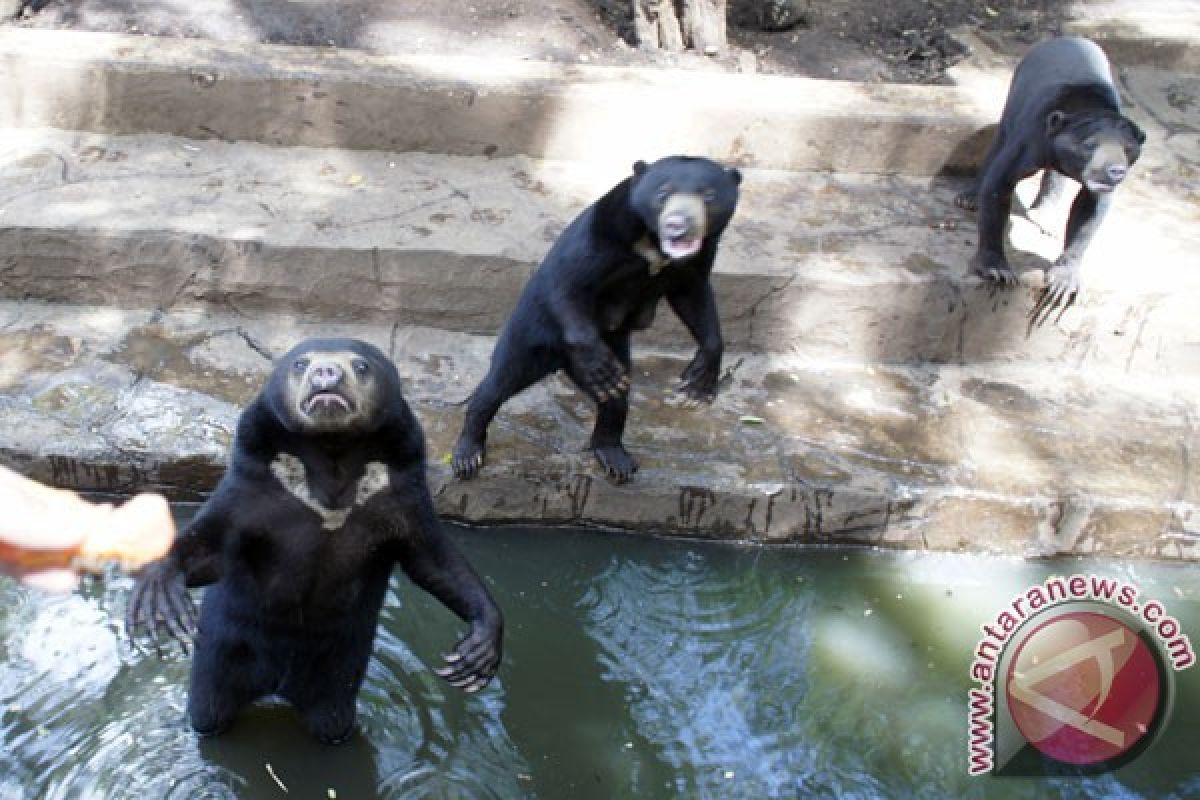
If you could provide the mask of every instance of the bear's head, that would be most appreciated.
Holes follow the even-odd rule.
[[[1058,170],[1080,182],[1091,192],[1110,193],[1123,180],[1138,157],[1146,137],[1143,131],[1133,122],[1119,113],[1093,111],[1073,113],[1056,110],[1046,116],[1046,128],[1050,141],[1054,165]]]
[[[357,339],[310,339],[300,343],[276,362],[271,378],[264,392],[266,404],[285,429],[301,435],[341,435],[356,436],[376,432],[388,421],[395,399],[400,397],[400,379],[394,364],[376,347]]]
[[[648,165],[642,161],[634,163],[630,197],[632,208],[657,240],[658,248],[670,260],[686,259],[699,253],[707,242],[719,237],[733,215],[737,202],[741,173],[735,168],[727,168],[706,158],[675,156],[665,158]]]

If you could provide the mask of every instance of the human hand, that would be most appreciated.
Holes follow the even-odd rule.
[[[174,539],[175,531],[168,504],[159,494],[141,494],[119,506],[90,503],[71,491],[49,488],[0,466],[0,570],[17,577],[27,584],[48,590],[67,591],[76,585],[80,572],[100,572],[106,563],[114,562],[126,569],[134,569],[164,554]]]

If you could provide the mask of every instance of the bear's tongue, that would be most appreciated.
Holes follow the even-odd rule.
[[[681,259],[695,254],[700,249],[702,242],[702,238],[689,238],[681,237],[673,239],[669,238],[664,238],[661,243],[661,249],[667,256],[673,259]]]

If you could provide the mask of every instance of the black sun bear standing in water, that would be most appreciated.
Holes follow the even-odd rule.
[[[1030,315],[1031,325],[1042,323],[1057,308],[1060,315],[1074,303],[1080,286],[1079,274],[1082,257],[1111,204],[1113,192],[1139,156],[1146,134],[1121,112],[1120,100],[1104,52],[1091,40],[1071,37],[1048,40],[1031,48],[1015,71],[1000,122],[975,184],[956,199],[960,207],[978,211],[978,249],[971,262],[971,271],[1000,285],[1016,285],[1017,279],[1004,254],[1004,235],[1016,183],[1044,169],[1041,185],[1029,211],[1035,211],[1064,191],[1063,175],[1080,183],[1067,220],[1064,251],[1047,273],[1045,288]]]
[[[488,683],[501,661],[502,615],[479,577],[441,530],[427,486],[424,434],[401,393],[400,378],[392,362],[375,347],[354,339],[315,339],[300,344],[277,362],[267,387],[240,415],[230,464],[215,491],[164,557],[142,571],[130,599],[127,622],[131,632],[189,634],[197,621],[185,587],[207,586],[199,618],[188,705],[191,724],[202,735],[225,730],[240,709],[260,697],[279,694],[299,711],[312,734],[324,743],[346,740],[354,727],[356,695],[363,681],[389,579],[396,565],[471,626],[438,672],[455,686],[474,692]]]
[[[664,296],[699,346],[696,355],[682,374],[681,391],[693,402],[712,402],[717,391],[723,347],[717,308],[710,281],[719,239],[735,211],[741,174],[705,158],[675,156],[648,165],[638,160],[631,174],[581,214],[564,230],[528,283],[498,339],[486,377],[469,398],[463,429],[453,452],[453,470],[459,478],[471,478],[483,464],[487,428],[504,401],[560,368],[599,405],[590,446],[601,465],[616,482],[627,482],[638,465],[621,443],[628,410],[632,332],[650,327],[659,301]]]

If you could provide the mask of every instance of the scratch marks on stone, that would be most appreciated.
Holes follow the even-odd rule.
[[[274,357],[269,348],[240,326],[233,330],[244,342],[249,348],[269,362],[274,362]]]
[[[1137,327],[1137,332],[1131,345],[1130,350],[1125,363],[1125,371],[1127,374],[1131,372],[1133,362],[1135,358],[1142,346],[1145,330],[1155,306],[1157,304],[1156,299],[1148,301],[1148,305],[1142,309],[1141,317]]]
[[[806,537],[819,538],[824,532],[823,506],[827,507],[831,506],[834,492],[828,489],[813,489],[812,494],[812,502],[804,502],[805,519],[804,524],[804,533]]]
[[[192,270],[188,276],[182,281],[172,294],[165,304],[159,306],[156,311],[160,312],[175,307],[186,290],[190,286],[195,282],[200,272],[200,267]]]
[[[1095,508],[1095,502],[1086,494],[1079,492],[1064,497],[1058,502],[1051,505],[1052,510],[1057,512],[1053,517],[1040,526],[1039,547],[1043,554],[1069,553],[1077,551],[1084,536],[1085,530]]]
[[[149,483],[149,477],[143,469],[131,464],[93,464],[71,456],[53,455],[47,457],[50,481],[53,485],[77,489],[92,490],[127,491],[131,487],[143,487]]]
[[[439,196],[416,203],[406,208],[388,214],[343,221],[336,226],[340,229],[345,230],[381,223],[401,221],[416,214],[455,199],[465,199],[465,195],[461,191],[455,190],[443,195]]]
[[[566,487],[564,493],[570,502],[571,514],[572,519],[578,519],[582,518],[589,499],[592,487],[592,477],[588,475],[572,475]]]
[[[219,131],[207,125],[198,125],[197,128],[201,131],[222,142],[228,144],[234,144],[235,140],[231,138]]]
[[[753,537],[769,537],[771,530],[775,500],[783,491],[782,487],[775,491],[766,493],[761,497],[754,497],[749,500],[746,517],[743,523],[746,532]],[[755,513],[761,500],[763,503],[763,523],[761,529],[756,524]]]
[[[684,487],[680,489],[679,500],[679,517],[681,526],[694,529],[700,528],[708,511],[716,504],[716,496],[712,490],[700,487]]]
[[[378,247],[372,247],[370,250],[370,260],[373,278],[378,290],[382,291],[384,287],[381,266],[380,255],[380,251]]]
[[[794,273],[780,284],[770,286],[765,293],[752,303],[744,316],[747,321],[747,341],[753,346],[764,346],[768,343],[757,342],[755,334],[755,319],[763,305],[773,298],[788,290],[797,279],[799,274]]]

